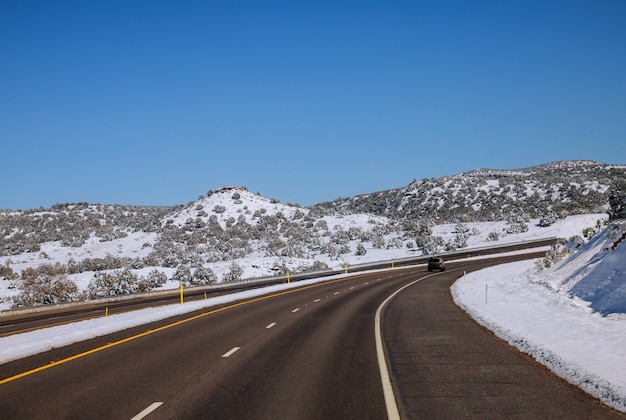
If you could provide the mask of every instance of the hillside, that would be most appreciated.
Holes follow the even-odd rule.
[[[606,212],[612,186],[626,178],[626,165],[611,165],[589,161],[562,161],[524,169],[510,170],[479,169],[462,174],[433,179],[415,180],[405,187],[342,199],[316,205],[313,210],[325,214],[336,214],[369,213],[404,220],[428,220],[436,224],[445,223],[508,220],[512,217],[545,218],[564,217],[569,215]]]
[[[341,267],[346,265],[429,254],[487,244],[507,243],[531,237],[568,237],[575,235],[588,238],[601,228],[609,207],[611,192],[623,177],[626,167],[579,161],[555,163],[521,170],[478,170],[454,176],[413,182],[404,188],[374,193],[306,208],[253,194],[244,187],[225,187],[213,190],[186,205],[163,207],[75,204],[58,204],[49,209],[0,212],[0,289],[6,305],[26,306],[140,292],[183,284],[187,286],[236,281],[240,279]],[[578,215],[584,226],[575,231],[566,230],[565,216]]]

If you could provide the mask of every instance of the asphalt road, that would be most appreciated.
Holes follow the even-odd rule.
[[[626,416],[606,407],[579,389],[559,378],[476,323],[452,301],[449,288],[464,270],[470,271],[484,267],[484,262],[464,264],[457,270],[434,275],[407,288],[389,303],[384,313],[383,321],[388,360],[399,402],[402,418],[429,419],[473,418],[480,419],[624,419]]]
[[[179,419],[387,419],[375,346],[374,327],[375,312],[384,300],[401,287],[423,279],[400,292],[383,311],[383,335],[401,415],[412,418],[623,418],[527,359],[466,317],[450,300],[448,289],[453,268],[474,269],[479,263],[464,261],[450,265],[448,272],[433,275],[421,267],[398,269],[384,273],[364,274],[192,314],[136,328],[0,365],[0,418],[5,419],[52,418],[129,419],[143,412],[148,419],[174,418]]]

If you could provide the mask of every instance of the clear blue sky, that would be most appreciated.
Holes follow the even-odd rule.
[[[267,198],[305,205],[407,185],[411,180],[457,174],[477,168],[520,168],[558,160],[581,159],[626,164],[626,1],[348,1],[60,1],[0,0],[0,209],[26,209],[68,202],[168,205],[184,204],[223,185],[243,185]]]

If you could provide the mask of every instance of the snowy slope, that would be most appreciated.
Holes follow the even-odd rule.
[[[522,262],[491,268],[468,274],[453,285],[452,291],[455,301],[475,319],[492,330],[499,336],[528,354],[558,374],[616,409],[626,412],[626,262],[626,240],[613,249],[613,245],[626,231],[626,222],[615,222],[563,261],[549,269],[539,271],[534,262]]]

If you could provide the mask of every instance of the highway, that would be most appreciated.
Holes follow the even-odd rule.
[[[169,419],[382,419],[389,418],[376,345],[375,322],[377,310],[382,314],[383,360],[389,370],[395,406],[402,418],[625,418],[548,372],[474,323],[451,301],[448,287],[459,274],[507,260],[529,258],[525,255],[488,260],[461,260],[449,264],[445,273],[428,273],[423,266],[401,268],[375,273],[365,273],[226,305],[131,329],[0,365],[0,418],[5,419],[54,418]],[[406,285],[382,309],[381,304]]]

